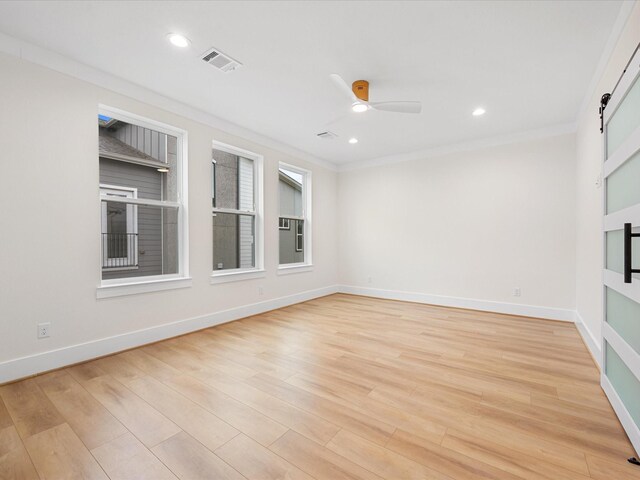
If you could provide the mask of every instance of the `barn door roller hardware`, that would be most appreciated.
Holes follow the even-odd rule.
[[[600,113],[600,133],[603,133],[604,127],[604,119],[603,121],[604,115],[604,111],[611,97],[611,93],[606,93],[602,95],[600,102],[599,115]]]

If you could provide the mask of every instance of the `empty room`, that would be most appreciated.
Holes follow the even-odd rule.
[[[0,1],[0,479],[379,480],[640,480],[640,0],[280,1]]]

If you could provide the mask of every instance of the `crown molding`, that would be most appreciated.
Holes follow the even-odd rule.
[[[332,171],[337,171],[337,167],[334,163],[318,157],[289,145],[233,123],[194,107],[163,95],[117,76],[87,65],[55,52],[35,45],[5,34],[0,33],[0,52],[4,53],[112,91],[135,99],[139,101],[165,110],[224,132],[309,162]]]
[[[339,165],[338,169],[340,172],[411,161],[420,160],[461,152],[466,152],[485,148],[522,142],[544,138],[568,134],[575,133],[578,126],[574,123],[567,123],[529,131],[492,137],[464,143],[458,143],[422,150],[402,154],[385,156],[372,159],[348,163]]]
[[[617,17],[608,39],[595,70],[582,102],[576,118],[576,125],[580,121],[589,106],[590,100],[596,92],[596,89],[603,76],[612,54],[631,14],[635,6],[640,4],[637,0],[624,0],[621,6]]]

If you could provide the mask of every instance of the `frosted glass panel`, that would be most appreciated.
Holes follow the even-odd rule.
[[[621,294],[610,288],[606,288],[606,320],[613,328],[636,352],[640,353],[640,304]]]
[[[606,268],[622,274],[624,266],[624,230],[615,230],[606,233]],[[640,238],[636,237],[632,239],[632,247],[633,253],[632,260],[632,269],[640,269]],[[640,232],[640,229],[634,227],[633,232]],[[639,274],[633,274],[634,278],[640,278]]]
[[[609,121],[607,129],[607,158],[623,143],[636,128],[640,127],[640,75],[636,80],[624,99],[623,99],[618,108]]]
[[[640,395],[640,382],[624,363],[609,344],[605,341],[606,347],[606,375],[622,401],[636,425],[640,425]]]
[[[612,213],[621,209],[640,203],[640,150],[638,152],[607,177],[607,214]]]

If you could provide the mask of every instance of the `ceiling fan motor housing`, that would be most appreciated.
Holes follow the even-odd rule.
[[[365,80],[358,80],[352,83],[352,89],[353,93],[362,101],[368,102],[369,98],[369,82]]]

